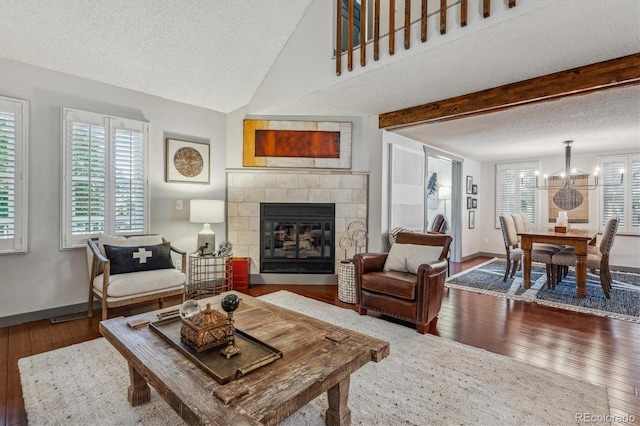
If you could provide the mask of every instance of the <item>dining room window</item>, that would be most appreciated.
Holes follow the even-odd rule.
[[[536,224],[536,203],[535,172],[538,167],[538,162],[525,162],[521,163],[505,163],[496,165],[496,194],[495,225],[496,229],[500,229],[500,216],[506,214],[519,213],[523,213],[527,214],[532,224]]]
[[[629,154],[625,155],[603,156],[599,158],[599,165],[601,172],[602,189],[600,193],[601,200],[600,221],[600,226],[602,229],[611,216],[617,215],[619,220],[618,233],[640,234],[640,154]],[[624,170],[624,180],[622,185],[617,185],[620,181],[620,170]]]

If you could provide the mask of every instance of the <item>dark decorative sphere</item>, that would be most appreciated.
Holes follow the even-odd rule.
[[[232,312],[236,310],[239,306],[240,302],[240,299],[237,295],[233,294],[229,294],[231,295],[226,295],[221,302],[221,306],[224,311],[227,312]]]

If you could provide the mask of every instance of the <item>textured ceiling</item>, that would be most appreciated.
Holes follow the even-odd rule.
[[[230,112],[248,103],[298,24],[311,0],[29,0],[0,0],[0,56],[38,66],[222,112]]]
[[[0,53],[2,57],[222,112],[230,112],[249,103],[313,0],[0,0]],[[345,73],[329,85],[285,101],[250,111],[255,114],[350,116],[372,116],[626,55],[640,51],[640,0],[564,0],[553,2],[510,19],[474,30],[470,24],[463,36],[439,44],[432,42],[417,55],[417,47],[405,52],[401,48],[392,62],[373,65],[356,75]],[[574,153],[621,149],[640,149],[640,111],[636,86],[448,122],[405,129],[398,132],[450,152],[480,161],[540,155],[561,149],[563,139],[575,139]],[[518,9],[539,0],[520,0]]]

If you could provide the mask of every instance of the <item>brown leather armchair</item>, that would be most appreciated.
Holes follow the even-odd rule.
[[[431,323],[435,324],[441,305],[447,268],[447,256],[452,239],[450,235],[401,232],[396,237],[396,244],[410,244],[441,247],[438,259],[426,259],[418,266],[416,275],[409,272],[387,271],[383,270],[389,253],[367,253],[354,255],[357,312],[364,315],[371,310],[403,320],[415,323],[417,331],[422,334],[427,332]]]

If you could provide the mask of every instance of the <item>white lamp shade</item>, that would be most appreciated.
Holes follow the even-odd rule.
[[[224,209],[225,205],[225,200],[190,200],[190,222],[197,223],[219,223],[224,222],[225,217],[225,213]]]
[[[226,203],[222,200],[190,200],[190,222],[197,223],[204,223],[203,228],[198,235],[197,242],[197,250],[201,250],[201,255],[212,255],[215,250],[215,233],[211,230],[210,223],[219,223],[224,222],[225,214],[224,208]],[[206,245],[206,249],[202,247]]]
[[[450,200],[451,198],[451,187],[445,186],[440,186],[438,190],[438,199],[445,200]]]

